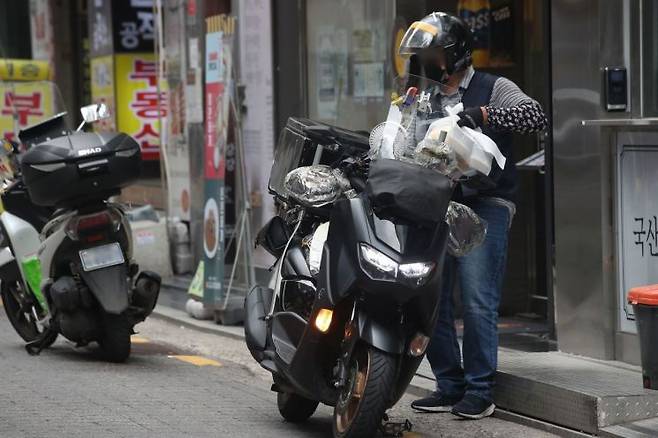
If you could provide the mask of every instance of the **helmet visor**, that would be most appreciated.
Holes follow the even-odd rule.
[[[405,34],[400,44],[399,53],[402,55],[409,55],[417,53],[422,50],[428,48],[439,31],[437,27],[427,22],[417,21],[411,25]]]

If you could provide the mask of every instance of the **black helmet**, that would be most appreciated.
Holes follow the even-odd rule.
[[[471,57],[473,41],[473,36],[469,27],[458,17],[442,12],[435,12],[413,23],[406,32],[400,44],[399,53],[403,55],[420,55],[432,49],[444,49],[446,73],[450,75],[470,66],[472,61]]]

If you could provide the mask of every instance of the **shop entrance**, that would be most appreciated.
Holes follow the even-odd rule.
[[[392,80],[404,67],[404,62],[395,53],[404,29],[411,23],[434,11],[466,14],[478,30],[478,49],[475,55],[476,68],[511,79],[542,105],[547,114],[551,114],[549,3],[523,0],[306,0],[305,7],[306,106],[310,118],[354,129],[369,130],[386,117],[388,91]],[[501,316],[518,316],[537,323],[545,331],[553,333],[552,288],[552,187],[550,166],[544,166],[541,153],[520,171],[521,183],[517,213],[512,225],[508,265],[501,310]],[[551,161],[550,138],[545,135],[516,136],[514,140],[514,160],[518,162],[546,149],[547,163]]]

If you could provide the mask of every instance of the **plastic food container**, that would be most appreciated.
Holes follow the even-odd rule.
[[[470,168],[478,171],[486,175],[490,173],[492,162],[492,156],[487,153],[476,145],[475,139],[469,135],[466,131],[455,124],[447,130],[446,142],[452,147],[459,158]]]
[[[658,339],[658,284],[632,288],[628,294],[628,302],[633,305],[638,332],[640,340],[643,384],[646,389],[658,390],[658,344],[655,339]]]

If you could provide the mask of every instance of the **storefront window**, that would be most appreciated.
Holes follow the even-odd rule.
[[[643,63],[642,67],[643,71],[643,100],[644,104],[643,112],[645,117],[652,117],[658,116],[658,25],[658,4],[653,0],[644,0],[642,4],[642,23],[643,31],[641,36],[642,38]]]
[[[307,43],[308,101],[310,118],[352,129],[370,129],[385,118],[390,84],[394,74],[392,46],[395,15],[395,0],[308,0],[307,5]]]

